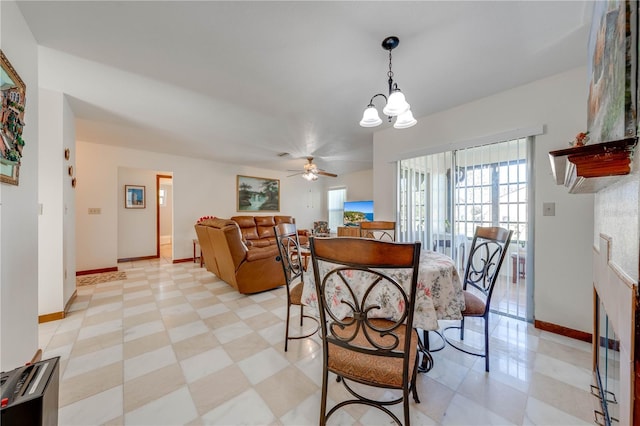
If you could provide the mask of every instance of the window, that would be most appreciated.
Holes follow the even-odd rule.
[[[462,272],[468,253],[468,247],[477,226],[499,226],[514,231],[508,253],[501,270],[502,277],[496,289],[491,309],[506,315],[529,319],[533,314],[527,314],[527,302],[533,299],[533,287],[526,282],[527,243],[531,236],[528,230],[531,205],[528,192],[529,170],[528,137],[508,141],[429,155],[400,161],[398,169],[398,183],[399,241],[421,241],[425,249],[444,252],[455,260]]]
[[[456,151],[456,164],[461,175],[455,185],[454,198],[454,217],[457,232],[469,238],[473,237],[476,226],[500,226],[514,231],[511,243],[524,245],[527,238],[527,218],[528,200],[526,139],[519,139],[488,146],[470,148]]]
[[[332,232],[337,232],[337,228],[343,225],[343,209],[346,198],[346,188],[342,187],[343,188],[335,188],[329,189],[327,194],[328,218],[329,227]]]

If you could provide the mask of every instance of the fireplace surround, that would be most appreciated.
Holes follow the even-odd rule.
[[[618,424],[623,425],[640,424],[640,405],[635,393],[640,390],[640,381],[637,375],[636,365],[640,362],[636,346],[640,341],[636,336],[640,331],[637,315],[638,311],[638,283],[633,280],[612,261],[610,256],[612,241],[610,237],[600,234],[599,247],[594,247],[594,303],[593,366],[594,377],[591,391],[599,400],[598,408],[594,409],[594,420],[597,424],[606,425]]]

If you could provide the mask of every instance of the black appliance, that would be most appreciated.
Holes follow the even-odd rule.
[[[58,424],[59,367],[59,356],[49,359],[40,361],[20,367],[8,372],[0,372],[0,387],[1,391],[0,408],[0,425],[5,426],[23,425],[36,426],[42,425],[53,426]]]

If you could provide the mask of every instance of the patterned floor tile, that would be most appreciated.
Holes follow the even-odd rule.
[[[309,338],[290,341],[288,351],[284,353],[284,322],[286,318],[286,290],[281,288],[252,295],[243,295],[195,263],[172,264],[169,254],[160,259],[122,263],[119,268],[126,273],[126,280],[81,286],[66,319],[40,325],[39,334],[44,357],[61,356],[60,371],[59,424],[70,425],[102,424],[107,425],[203,425],[256,424],[297,425],[318,424],[322,374],[322,346],[317,334]],[[591,376],[589,369],[591,356],[588,344],[537,330],[527,323],[493,315],[490,320],[491,338],[491,374],[484,373],[484,361],[446,347],[434,354],[434,370],[418,376],[417,385],[422,403],[410,403],[412,423],[425,425],[490,424],[572,425],[590,423],[593,399],[588,392]],[[376,410],[363,406],[350,406],[337,412],[328,424],[389,424],[389,419]],[[346,395],[346,390],[332,376],[329,380],[329,406]],[[470,322],[469,339],[481,341],[481,323]],[[443,341],[436,333],[429,333],[433,348]],[[293,311],[292,333],[297,330],[298,311]],[[401,416],[402,408],[398,406],[391,410]]]

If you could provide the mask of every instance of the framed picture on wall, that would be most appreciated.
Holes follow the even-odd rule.
[[[26,85],[0,49],[0,182],[15,185],[19,185],[19,171],[25,142],[22,136],[24,123]]]
[[[136,209],[144,209],[146,206],[146,201],[145,186],[133,185],[125,185],[125,208]]]
[[[248,211],[252,212],[267,211],[280,212],[280,183],[279,179],[272,179],[237,175],[237,211]]]

